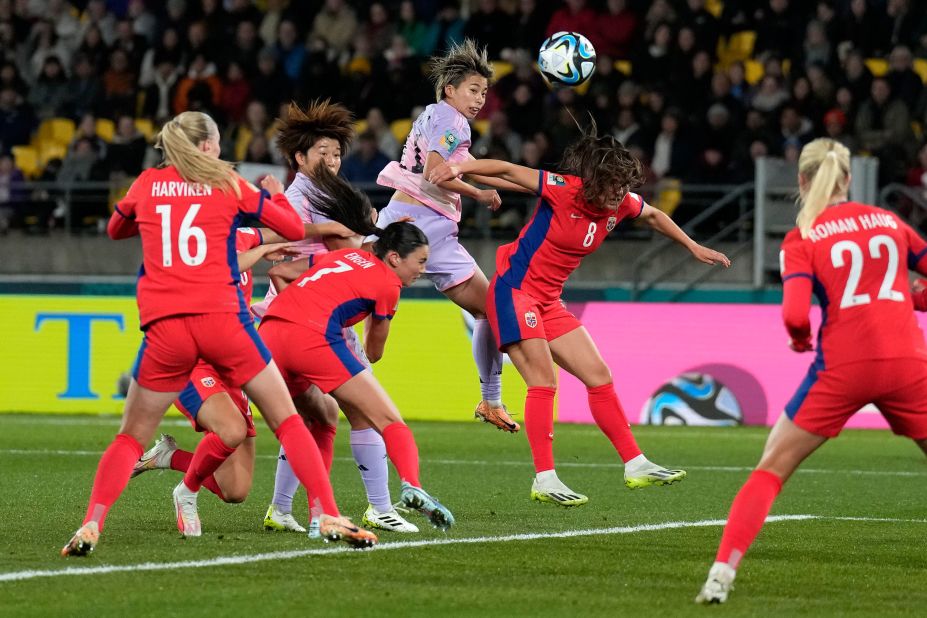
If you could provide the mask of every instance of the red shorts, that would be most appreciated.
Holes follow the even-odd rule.
[[[539,301],[522,290],[511,287],[494,275],[489,287],[487,299],[487,317],[500,350],[513,343],[526,339],[539,338],[551,341],[582,326],[581,322],[566,308],[561,300],[547,301]]]
[[[307,391],[314,384],[324,393],[331,392],[365,369],[366,365],[358,358],[352,347],[345,339],[340,328],[324,335],[304,326],[283,320],[265,318],[260,325],[261,338],[272,352],[274,360],[288,387],[290,394],[294,397]]]
[[[830,438],[838,435],[849,418],[866,404],[873,403],[884,416],[894,433],[918,440],[927,438],[927,362],[919,359],[882,359],[844,364],[831,369],[821,369],[818,362],[812,365],[806,377],[786,406],[785,413],[796,425],[814,434]]]
[[[247,426],[247,436],[256,437],[256,431],[251,411],[247,397],[240,388],[229,388],[219,379],[215,370],[208,364],[201,361],[197,365],[190,376],[190,380],[175,402],[175,406],[188,418],[196,431],[202,432],[207,430],[198,423],[197,417],[200,409],[206,400],[215,395],[226,393],[243,417]]]
[[[225,384],[238,387],[247,382],[265,368],[271,359],[270,353],[258,336],[250,317],[232,313],[215,313],[166,317],[148,325],[132,374],[141,386],[159,392],[178,392],[184,389],[197,362],[201,359],[214,367]]]

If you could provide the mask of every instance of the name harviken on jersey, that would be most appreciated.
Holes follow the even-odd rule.
[[[860,214],[855,217],[847,217],[823,222],[815,225],[809,230],[808,237],[813,243],[834,235],[878,228],[885,228],[898,229],[898,223],[892,215],[885,213],[872,213],[870,214]]]

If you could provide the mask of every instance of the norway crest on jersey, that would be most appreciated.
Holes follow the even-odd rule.
[[[615,216],[611,216],[607,219],[606,228],[607,232],[611,232],[615,227],[617,223],[617,217]]]
[[[216,384],[216,380],[212,377],[209,376],[201,378],[201,383],[204,387],[209,388],[213,388]]]
[[[532,311],[529,311],[524,314],[526,325],[530,328],[535,328],[538,323],[536,314]]]
[[[565,186],[566,183],[564,178],[560,175],[556,174],[548,174],[547,179],[547,184],[557,186]]]

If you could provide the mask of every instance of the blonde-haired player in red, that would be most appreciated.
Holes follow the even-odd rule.
[[[61,551],[62,556],[87,554],[95,548],[107,514],[124,489],[146,442],[152,437],[169,405],[176,399],[200,358],[214,366],[228,386],[243,388],[294,460],[290,461],[302,481],[311,488],[323,505],[322,535],[366,547],[376,542],[376,537],[340,516],[317,446],[296,412],[281,376],[256,332],[238,285],[239,275],[234,248],[236,230],[243,215],[253,217],[292,241],[304,237],[304,225],[283,196],[281,183],[269,175],[260,191],[236,175],[230,163],[219,160],[219,131],[211,117],[199,112],[184,112],[167,123],[158,136],[157,146],[164,154],[163,164],[142,173],[118,205],[107,229],[113,239],[141,236],[144,260],[137,287],[141,327],[145,334],[128,391],[120,431],[100,460],[83,524]],[[227,458],[230,449],[216,437],[197,464],[203,478]],[[196,492],[174,490],[179,529],[189,528],[184,520],[196,518]],[[199,533],[198,527],[190,526],[192,537]]]
[[[796,352],[816,352],[809,371],[771,431],[759,463],[735,497],[716,557],[696,603],[722,603],[727,600],[739,563],[760,530],[782,486],[805,459],[830,438],[837,437],[850,416],[870,402],[879,409],[895,433],[911,438],[927,453],[927,347],[913,311],[908,281],[908,268],[927,275],[927,243],[894,213],[847,199],[850,180],[850,153],[846,147],[831,139],[815,139],[801,150],[798,177],[801,204],[796,227],[785,237],[779,258],[783,283],[783,317],[789,336],[789,347]],[[819,299],[822,318],[815,345],[809,319],[812,293]]]

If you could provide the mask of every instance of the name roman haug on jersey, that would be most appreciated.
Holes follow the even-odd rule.
[[[860,229],[868,230],[882,227],[887,228],[898,229],[898,224],[894,217],[887,213],[860,214],[855,217],[849,217],[823,222],[816,225],[809,230],[808,237],[813,243],[833,235],[860,231]]]
[[[367,269],[375,266],[375,264],[356,253],[352,252],[345,255],[344,258],[353,263],[359,266],[363,269]]]
[[[187,197],[212,196],[212,188],[208,185],[197,183],[189,183],[177,181],[157,181],[152,183],[151,188],[151,197]]]

